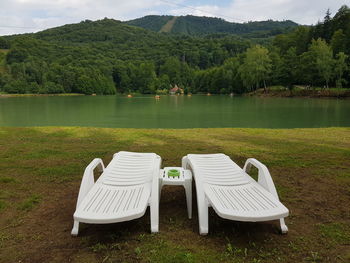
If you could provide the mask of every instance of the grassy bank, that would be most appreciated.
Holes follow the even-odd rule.
[[[0,262],[202,262],[350,262],[350,128],[270,130],[266,129],[209,129],[163,130],[74,128],[0,128]],[[222,152],[228,154],[242,167],[247,157],[255,157],[267,165],[273,177],[282,201],[290,210],[290,215],[286,221],[290,230],[288,235],[279,235],[277,222],[251,223],[233,222],[219,218],[214,212],[210,211],[210,232],[208,236],[199,236],[197,212],[195,202],[193,220],[187,220],[184,190],[180,187],[165,187],[162,192],[160,207],[160,234],[149,234],[149,210],[143,218],[134,221],[108,225],[81,225],[80,234],[77,238],[71,237],[72,217],[83,171],[86,165],[95,157],[101,157],[105,163],[109,162],[113,154],[119,150],[155,152],[163,157],[163,166],[179,166],[182,156],[188,153],[201,153]]]
[[[85,94],[73,93],[68,93],[50,94],[21,94],[17,94],[1,93],[0,91],[0,97],[26,97],[43,96],[82,96]]]
[[[332,89],[314,88],[296,87],[291,90],[281,86],[276,86],[272,87],[269,87],[265,93],[264,89],[259,89],[253,92],[242,94],[245,96],[271,97],[285,97],[324,98],[343,98],[345,99],[350,98],[350,89],[342,88],[330,88]],[[47,94],[12,94],[8,93],[0,92],[0,97],[21,97],[44,96],[75,96],[84,95],[86,94],[74,93],[69,93]],[[168,91],[157,91],[156,94],[161,96],[168,95]],[[143,96],[146,94],[136,93],[131,93],[132,96]],[[193,95],[207,95],[207,93],[197,93]],[[126,96],[129,94],[123,94],[117,93],[119,95]],[[224,94],[222,95],[226,96],[229,94]]]
[[[319,87],[314,87],[310,88],[303,86],[295,86],[290,90],[285,87],[281,86],[274,86],[272,87],[268,87],[267,92],[264,91],[264,89],[259,89],[251,93],[247,94],[251,96],[270,97],[298,97],[319,98],[350,98],[350,88],[331,88],[327,89]]]

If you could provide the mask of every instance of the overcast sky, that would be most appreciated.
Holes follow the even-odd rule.
[[[301,24],[315,24],[324,17],[325,12],[329,7],[333,14],[344,4],[350,5],[350,0],[222,0],[218,1],[210,0],[0,0],[0,35],[4,35],[29,32],[35,32],[48,28],[63,25],[69,23],[76,23],[86,19],[95,20],[106,17],[121,20],[127,20],[136,18],[151,14],[157,14],[184,15],[189,14],[201,16],[214,16],[223,18],[228,21],[235,22],[242,22],[272,19],[277,20],[284,20],[289,19]]]

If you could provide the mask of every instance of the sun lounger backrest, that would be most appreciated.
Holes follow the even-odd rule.
[[[142,153],[122,152],[118,152],[106,168],[100,179],[104,184],[121,186],[125,185],[135,185],[147,183],[152,181],[153,174],[155,169],[159,169],[159,167],[155,167],[157,163],[156,160],[156,154],[152,153]]]
[[[201,180],[206,183],[217,185],[238,185],[245,184],[249,182],[249,178],[239,166],[235,163],[227,156],[223,154],[212,154],[208,155],[202,154],[189,154],[188,157],[192,165],[192,168],[196,170],[197,176],[201,176]]]

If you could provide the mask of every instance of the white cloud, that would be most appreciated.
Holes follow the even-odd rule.
[[[265,1],[257,0],[235,0],[227,9],[223,10],[228,17],[239,18],[245,20],[265,20],[269,19],[280,20],[289,19],[302,24],[315,24],[320,18],[321,20],[329,7],[334,14],[341,6],[347,2],[349,5],[349,0],[331,0],[333,1],[325,0],[310,0],[306,1],[302,0],[269,0]]]
[[[148,14],[148,10],[152,10],[154,14],[153,8],[157,8],[161,3],[157,0],[81,0],[1,0],[0,19],[0,35],[38,31],[43,29],[70,23],[75,23],[87,19],[95,20],[107,17],[123,20],[134,18]]]
[[[122,20],[126,20],[135,18],[150,14],[161,14],[184,15],[189,14],[201,16],[215,16],[223,18],[229,21],[240,22],[245,21],[275,19],[274,20],[290,19],[302,24],[315,24],[318,20],[323,18],[325,12],[329,7],[334,14],[342,4],[346,4],[350,5],[350,0],[263,0],[240,0],[222,1],[194,0],[79,0],[0,0],[0,35],[38,31],[43,29],[70,23],[75,23],[87,19],[94,20],[108,17]]]
[[[218,17],[219,17],[221,12],[222,12],[222,8],[216,5],[200,5],[202,6],[188,7],[184,7],[172,9],[169,12],[169,14],[178,16],[182,15],[186,15],[188,14],[196,16]]]
[[[234,0],[226,6],[219,6],[217,3],[212,5],[203,5],[191,6],[176,8],[173,9],[169,12],[174,15],[183,15],[188,14],[195,15],[220,17],[232,22],[238,22],[259,21],[271,19],[276,20],[292,20],[301,24],[315,24],[324,17],[325,13],[328,8],[334,13],[344,4],[350,4],[350,0],[331,0],[310,0],[306,1],[302,0]]]

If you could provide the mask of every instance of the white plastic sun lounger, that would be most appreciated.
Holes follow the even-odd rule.
[[[97,158],[92,161],[86,168],[82,180],[80,188],[75,212],[73,216],[74,220],[74,225],[71,234],[77,236],[80,222],[94,224],[100,224],[115,223],[139,218],[143,216],[148,206],[150,206],[151,228],[151,232],[158,232],[159,224],[159,175],[161,163],[161,158],[157,155],[152,153],[117,152],[109,164],[105,169],[101,159]],[[94,182],[94,168],[98,168],[102,173],[98,180]]]
[[[195,179],[196,187],[199,224],[199,231],[201,235],[207,234],[209,230],[208,221],[208,207],[212,207],[220,217],[227,219],[238,221],[248,221],[253,222],[274,220],[279,219],[282,233],[287,233],[288,229],[284,221],[284,217],[287,217],[289,213],[288,209],[280,202],[272,179],[267,167],[255,159],[251,158],[247,160],[243,169],[241,168],[227,156],[223,154],[190,154],[182,158],[182,165],[184,169],[191,169]],[[258,168],[258,182],[251,178],[247,173],[252,165]]]

